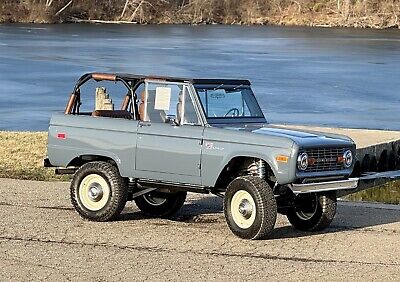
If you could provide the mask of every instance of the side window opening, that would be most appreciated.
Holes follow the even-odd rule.
[[[182,124],[196,125],[200,124],[193,102],[189,94],[189,88],[185,87],[183,103],[183,117]]]
[[[173,121],[180,125],[195,125],[200,124],[192,101],[190,96],[188,86],[181,84],[155,83],[148,83],[147,88],[146,97],[141,97],[144,99],[140,99],[139,112],[142,110],[144,113],[140,116],[144,116],[143,120],[160,123],[170,123]],[[148,103],[143,103],[142,101],[146,101]]]

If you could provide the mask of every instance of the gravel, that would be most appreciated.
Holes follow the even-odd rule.
[[[3,196],[0,202],[1,217],[0,224],[0,277],[4,280],[86,280],[93,281],[116,280],[152,280],[156,281],[177,280],[193,281],[204,280],[254,280],[258,281],[291,280],[400,280],[400,210],[392,206],[344,202],[339,203],[337,216],[329,229],[320,233],[299,232],[293,229],[284,216],[279,215],[275,229],[270,239],[261,241],[248,241],[237,238],[229,231],[223,215],[221,199],[213,196],[190,194],[185,205],[173,220],[145,218],[132,202],[128,203],[118,221],[103,223],[83,221],[73,209],[69,199],[69,184],[65,182],[43,182],[7,179],[0,179],[0,188]]]

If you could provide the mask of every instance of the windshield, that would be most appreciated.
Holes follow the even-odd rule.
[[[249,85],[227,85],[221,84],[219,85],[194,85],[196,89],[205,114],[208,119],[248,118],[265,118],[259,106]]]

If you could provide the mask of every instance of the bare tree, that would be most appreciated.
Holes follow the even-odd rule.
[[[45,6],[48,7],[50,7],[54,0],[46,0]]]

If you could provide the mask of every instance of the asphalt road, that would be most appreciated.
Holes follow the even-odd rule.
[[[0,223],[0,276],[2,281],[13,280],[49,280],[53,281],[74,280],[102,281],[107,280],[149,280],[170,281],[228,280],[233,281],[310,280],[387,280],[400,281],[400,206],[349,203],[343,202],[339,204],[337,215],[331,227],[323,233],[314,234],[295,231],[283,216],[278,216],[276,227],[271,239],[262,241],[247,241],[236,238],[228,229],[221,208],[221,200],[215,197],[191,194],[175,220],[166,220],[145,218],[132,203],[128,203],[119,221],[104,223],[95,223],[82,220],[73,209],[69,201],[68,183],[53,183],[0,179],[1,198],[0,203],[1,216]]]

